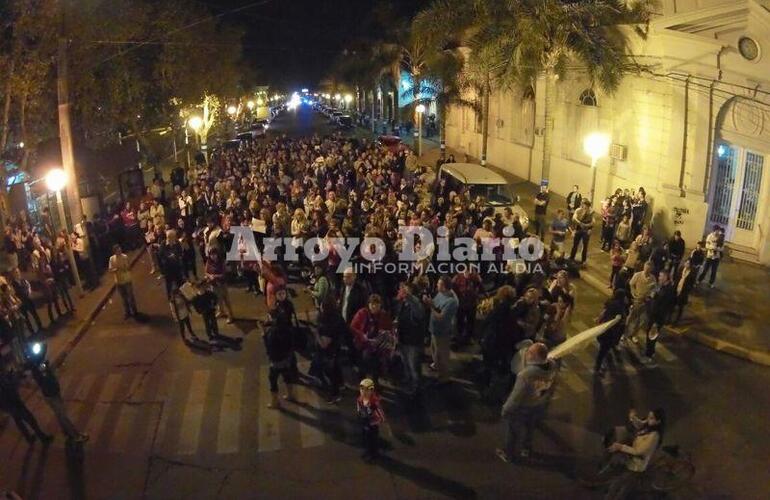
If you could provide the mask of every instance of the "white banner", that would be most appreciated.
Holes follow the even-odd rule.
[[[622,317],[616,316],[614,319],[586,330],[570,338],[550,351],[548,357],[551,359],[558,359],[576,350],[586,343],[594,339],[618,323]]]

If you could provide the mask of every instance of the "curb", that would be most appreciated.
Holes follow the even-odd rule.
[[[697,332],[690,328],[680,330],[666,325],[662,330],[666,333],[673,336],[684,336],[689,340],[695,342],[722,353],[761,365],[766,366],[770,366],[770,352],[758,350],[752,350],[730,342],[705,334]],[[611,296],[611,293],[604,282],[589,271],[590,267],[589,265],[581,274],[580,278],[587,284],[607,296]]]
[[[75,332],[74,337],[65,344],[63,349],[58,353],[52,361],[53,366],[57,368],[61,367],[69,353],[78,345],[89,329],[94,320],[101,311],[116,289],[114,282],[106,291],[102,297],[98,301],[95,307],[87,314],[82,323]],[[146,252],[146,245],[133,257],[130,263],[130,267],[132,270],[134,266]]]

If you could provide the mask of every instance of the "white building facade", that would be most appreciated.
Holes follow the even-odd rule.
[[[733,256],[770,265],[770,63],[770,0],[665,0],[661,15],[654,20],[647,40],[636,40],[634,50],[639,62],[650,68],[641,74],[627,76],[614,96],[604,95],[574,70],[568,79],[557,83],[554,136],[549,183],[553,191],[564,195],[576,184],[588,194],[592,180],[591,160],[582,150],[584,136],[597,130],[611,136],[611,157],[598,160],[595,203],[618,188],[645,188],[650,203],[651,221],[657,232],[666,233],[679,229],[690,246],[717,224],[723,226]],[[533,89],[494,91],[491,97],[487,161],[531,182],[540,182],[543,151],[544,80],[539,80]],[[452,108],[447,116],[447,144],[478,158],[481,150],[481,127],[472,109]]]

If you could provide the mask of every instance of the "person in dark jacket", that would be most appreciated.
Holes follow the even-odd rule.
[[[39,363],[32,363],[29,368],[33,377],[40,389],[49,407],[54,414],[63,432],[66,436],[69,443],[81,443],[89,440],[89,436],[77,430],[67,414],[65,406],[61,396],[61,388],[57,377],[51,365],[46,361]]]
[[[15,268],[12,273],[12,277],[11,284],[16,295],[20,301],[19,312],[24,318],[24,320],[30,332],[35,333],[43,329],[41,320],[38,314],[34,303],[31,297],[31,285],[29,281],[23,278],[19,269]],[[33,328],[31,319],[35,322],[37,329]]]
[[[0,370],[0,410],[7,412],[13,419],[18,428],[28,443],[33,444],[36,438],[46,445],[50,444],[54,437],[48,434],[42,430],[34,416],[27,407],[19,394],[16,376],[12,373],[4,370]]]
[[[340,389],[343,383],[343,377],[339,357],[342,339],[347,331],[347,327],[337,307],[336,302],[332,296],[328,296],[320,305],[318,321],[317,343],[319,348],[317,361],[319,365],[321,381],[328,394],[328,403],[337,404],[340,400]]]
[[[656,343],[661,329],[670,315],[673,308],[676,303],[676,289],[669,276],[669,272],[661,271],[658,277],[658,284],[655,290],[651,294],[649,302],[649,312],[650,322],[647,333],[647,339],[645,351],[645,355],[641,360],[646,363],[652,363],[655,350]]]
[[[512,322],[512,307],[516,300],[516,293],[514,288],[508,285],[504,285],[498,289],[492,301],[492,308],[482,322],[482,338],[481,345],[482,349],[483,367],[481,378],[481,383],[484,388],[489,388],[495,373],[509,373],[509,365],[506,361],[513,352],[515,343],[510,326]],[[501,325],[507,325],[507,328],[501,328]]]
[[[412,396],[416,395],[420,389],[421,375],[421,359],[424,352],[427,328],[426,321],[427,317],[425,309],[417,296],[417,290],[415,284],[408,282],[403,282],[400,288],[398,298],[399,302],[396,317],[399,347],[403,358],[405,371],[405,385],[407,393]]]
[[[596,324],[601,324],[611,320],[618,316],[622,317],[620,321],[597,337],[599,345],[599,349],[594,367],[594,374],[601,378],[604,374],[604,361],[611,349],[618,345],[624,330],[627,307],[627,298],[626,291],[621,288],[616,288],[613,292],[613,296],[605,302],[604,307],[601,313],[596,319]]]
[[[683,313],[684,307],[689,303],[689,296],[696,283],[697,271],[693,266],[689,258],[682,264],[681,268],[675,278],[676,294],[677,294],[676,303],[676,316],[673,323],[679,322]]]
[[[165,280],[167,299],[171,300],[171,294],[172,290],[180,288],[185,281],[184,250],[178,239],[177,234],[175,230],[168,230],[166,234],[166,242],[160,247],[159,254],[159,260],[162,272]]]
[[[282,288],[276,292],[276,305],[270,312],[271,322],[263,337],[270,365],[268,378],[270,383],[271,400],[267,407],[274,409],[279,407],[278,388],[278,378],[282,377],[287,387],[287,393],[283,398],[289,401],[296,401],[294,391],[294,385],[297,381],[298,376],[292,336],[294,327],[294,310],[293,305],[287,297],[286,290]]]
[[[673,273],[677,271],[684,256],[685,250],[685,243],[680,231],[678,230],[674,232],[674,233],[672,238],[667,242],[670,264],[670,268]]]

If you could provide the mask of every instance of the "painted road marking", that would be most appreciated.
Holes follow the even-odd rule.
[[[261,366],[259,374],[259,399],[260,403],[258,409],[258,452],[273,451],[280,449],[280,410],[267,408],[267,406],[271,399],[268,376],[269,370],[269,366]]]
[[[184,409],[180,432],[180,438],[178,446],[178,454],[183,455],[191,455],[197,452],[198,446],[210,375],[209,370],[196,370],[193,374],[186,404]]]
[[[222,403],[220,409],[217,442],[217,452],[221,454],[230,453],[235,453],[239,451],[242,401],[242,391],[244,376],[244,368],[231,368],[227,370],[225,379]]]

